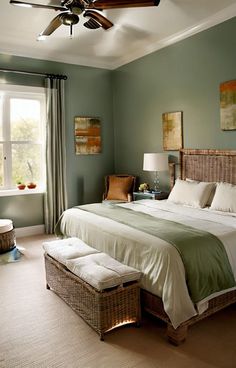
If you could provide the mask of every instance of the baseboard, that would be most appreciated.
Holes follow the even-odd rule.
[[[16,237],[22,237],[36,235],[44,234],[45,232],[45,225],[42,224],[42,225],[31,226],[27,227],[15,228],[15,231]]]

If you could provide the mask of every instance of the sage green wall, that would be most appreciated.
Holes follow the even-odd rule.
[[[146,56],[116,70],[113,74],[115,145],[115,166],[116,172],[124,172],[139,175],[141,181],[150,180],[152,176],[142,171],[143,152],[162,152],[162,112],[183,111],[183,131],[185,148],[203,148],[236,149],[236,131],[221,131],[220,126],[219,83],[236,78],[236,17],[230,20],[180,42]],[[167,175],[163,175],[163,186],[169,185]]]
[[[143,152],[162,152],[162,112],[183,110],[184,146],[191,148],[203,148],[236,149],[236,131],[224,132],[220,130],[219,93],[219,84],[224,81],[235,79],[236,51],[236,18],[228,21],[178,43],[158,51],[111,72],[106,70],[12,56],[0,55],[0,67],[64,74],[68,75],[66,86],[66,105],[67,139],[66,143],[67,157],[67,177],[69,206],[100,200],[103,188],[103,178],[105,174],[113,172],[122,173],[132,173],[140,176],[140,181],[150,180],[152,176],[142,171]],[[37,225],[43,223],[43,194],[37,194],[14,197],[0,197],[0,218],[12,217],[16,227]],[[102,120],[103,153],[99,155],[75,156],[74,151],[73,120],[75,115],[100,116]],[[1,73],[0,80],[4,79],[6,83],[20,83],[28,85],[41,85],[42,79]],[[165,173],[161,178],[164,186],[168,186],[168,178]],[[115,131],[115,142],[113,136],[113,122]],[[169,153],[177,157],[176,152]],[[112,89],[113,91],[113,109],[112,106]]]
[[[39,60],[5,55],[0,55],[0,68],[9,68],[68,75],[68,79],[65,86],[66,106],[66,141],[67,163],[67,175],[68,197],[69,207],[83,203],[93,202],[101,200],[103,188],[103,176],[114,171],[114,152],[112,112],[112,98],[111,71],[100,69]],[[0,197],[0,218],[12,218],[16,227],[22,227],[43,224],[43,194],[37,194],[33,195],[29,195],[6,197]],[[74,116],[96,116],[101,118],[102,124],[102,153],[98,155],[75,155],[74,150]],[[0,82],[38,86],[43,86],[43,78],[5,73],[0,73]]]
[[[9,197],[0,197],[0,218],[12,219],[15,227],[24,227],[37,225],[41,225],[44,223],[43,214],[43,193],[39,194],[33,194],[21,195]]]

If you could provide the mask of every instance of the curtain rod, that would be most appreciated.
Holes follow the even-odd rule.
[[[66,80],[67,78],[67,76],[65,75],[61,75],[49,73],[44,73],[34,72],[18,70],[10,69],[6,69],[0,68],[0,72],[14,73],[19,74],[33,75],[37,76],[41,76],[50,78],[55,79],[62,79]]]

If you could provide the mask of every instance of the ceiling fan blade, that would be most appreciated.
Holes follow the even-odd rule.
[[[106,9],[123,8],[142,7],[154,6],[158,6],[160,2],[160,0],[111,0],[97,0],[95,1],[90,3],[87,7],[89,9],[96,9],[101,10]]]
[[[52,34],[55,30],[63,24],[63,16],[62,16],[64,13],[56,16],[49,24],[45,30],[41,32],[39,36],[48,36]]]
[[[102,28],[106,30],[112,27],[113,25],[113,23],[111,22],[105,17],[99,13],[95,12],[97,11],[90,10],[86,10],[83,15],[85,16],[83,17],[90,17],[90,20],[84,24],[87,27],[85,24],[89,22],[89,26],[91,22],[91,24],[93,24],[93,20],[101,26]]]
[[[88,21],[83,24],[86,28],[93,29],[97,29],[101,27],[101,26],[98,22],[91,18],[88,20]]]
[[[59,11],[65,11],[68,9],[66,8],[61,6],[53,5],[48,5],[38,4],[27,2],[15,0],[10,0],[10,4],[15,5],[21,7],[29,7],[38,8],[49,9]]]

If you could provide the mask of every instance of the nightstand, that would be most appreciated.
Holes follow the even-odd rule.
[[[147,199],[160,200],[167,199],[169,195],[169,193],[165,192],[154,193],[150,192],[133,192],[133,200],[135,201],[143,199]]]

